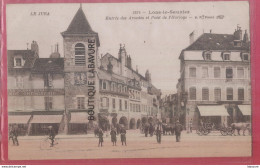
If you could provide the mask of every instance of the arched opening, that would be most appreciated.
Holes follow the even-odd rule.
[[[141,120],[139,118],[137,121],[137,127],[135,128],[140,129],[141,124]]]
[[[84,44],[81,43],[77,43],[75,46],[75,65],[79,66],[83,66],[86,65],[86,59],[85,52],[85,48]]]
[[[120,125],[127,129],[128,129],[128,121],[126,117],[124,116],[120,118],[119,123]]]
[[[151,124],[153,123],[153,118],[151,117],[148,118],[148,123]]]
[[[148,118],[144,117],[140,120],[142,120],[142,124],[145,125],[147,123],[147,119]]]
[[[115,129],[117,125],[117,117],[113,117],[112,120],[112,125]]]
[[[110,126],[108,118],[104,116],[99,116],[99,123],[98,123],[100,128],[105,131],[108,131],[110,128]]]
[[[136,123],[134,118],[133,117],[130,121],[129,127],[131,128],[129,129],[135,129],[135,125]]]

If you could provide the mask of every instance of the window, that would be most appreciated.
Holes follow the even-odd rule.
[[[209,100],[209,89],[207,88],[203,88],[202,91],[202,100]]]
[[[119,103],[119,110],[122,111],[122,100],[120,98]]]
[[[230,54],[229,53],[225,53],[224,55],[223,53],[223,59],[226,61],[230,60]]]
[[[74,76],[75,85],[83,85],[87,83],[87,77],[86,73],[78,72],[76,72],[75,71]]]
[[[127,101],[125,99],[125,109],[126,111],[128,107],[127,106]]]
[[[249,61],[249,54],[247,53],[243,53],[242,56],[243,61]]]
[[[244,89],[243,88],[239,88],[238,91],[238,100],[244,100]]]
[[[80,43],[77,43],[75,46],[75,65],[80,66],[84,66],[86,63],[85,52],[85,48],[84,44]]]
[[[114,110],[116,107],[116,102],[114,98],[112,100],[112,106]]]
[[[85,109],[85,97],[77,97],[77,109]]]
[[[118,86],[119,92],[122,92],[122,86],[120,85]]]
[[[233,100],[233,88],[227,88],[227,100]]]
[[[202,67],[202,78],[208,78],[208,67]]]
[[[190,95],[190,100],[196,100],[196,89],[197,88],[193,87],[189,89]]]
[[[206,53],[205,56],[205,60],[211,60],[211,53]]]
[[[106,90],[107,89],[107,85],[106,81],[103,81],[102,87],[103,85],[103,90]]]
[[[15,66],[20,66],[18,67],[22,66],[22,59],[20,58],[15,58]]]
[[[45,74],[44,77],[44,86],[47,87],[52,87],[53,83],[53,78],[52,74],[48,73],[49,74]]]
[[[45,99],[45,110],[51,110],[52,108],[52,104],[53,98],[51,97],[47,97],[43,98]]]
[[[221,74],[220,67],[214,67],[214,78],[220,78],[221,76]]]
[[[130,103],[130,111],[134,111],[132,109],[132,103]]]
[[[220,101],[221,99],[221,89],[219,88],[215,88],[214,91],[214,95],[215,101]]]
[[[226,68],[226,78],[231,79],[233,78],[233,69],[231,68]]]
[[[191,67],[190,69],[189,67],[189,77],[196,77],[196,68],[195,67]]]
[[[240,78],[244,78],[244,68],[240,67],[238,68],[237,69],[237,77]]]
[[[109,107],[109,98],[105,97],[102,97],[100,100],[100,106],[103,107]]]
[[[16,79],[16,87],[20,89],[23,88],[23,77],[21,76],[17,76]]]
[[[133,112],[136,112],[135,105],[134,103],[133,106]]]
[[[203,54],[204,60],[211,60],[211,51],[205,51]]]

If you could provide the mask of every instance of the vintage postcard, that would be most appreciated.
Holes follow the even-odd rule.
[[[132,3],[84,3],[6,4],[6,10],[8,93],[8,159],[13,160],[89,159],[122,158],[172,158],[203,157],[252,157],[251,110],[251,86],[249,5],[247,1],[218,2],[154,2]]]

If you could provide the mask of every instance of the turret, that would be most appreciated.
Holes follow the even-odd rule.
[[[244,43],[248,43],[249,41],[249,37],[246,29],[245,31],[245,35],[244,33],[243,41]]]
[[[51,53],[50,58],[60,58],[59,47],[58,42],[56,45],[55,43],[54,52]]]
[[[32,41],[31,46],[31,51],[34,51],[38,56],[39,54],[39,49],[38,45],[36,41]]]
[[[123,47],[120,43],[120,50],[119,48],[118,58],[121,63],[120,67],[120,71],[121,75],[123,75],[124,77],[125,73],[125,67],[127,66],[126,62],[127,64],[127,54],[125,48],[125,44]]]

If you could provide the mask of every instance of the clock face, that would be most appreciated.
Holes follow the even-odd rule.
[[[87,77],[86,72],[76,72],[74,76],[75,84],[78,85],[83,85],[87,83]]]

